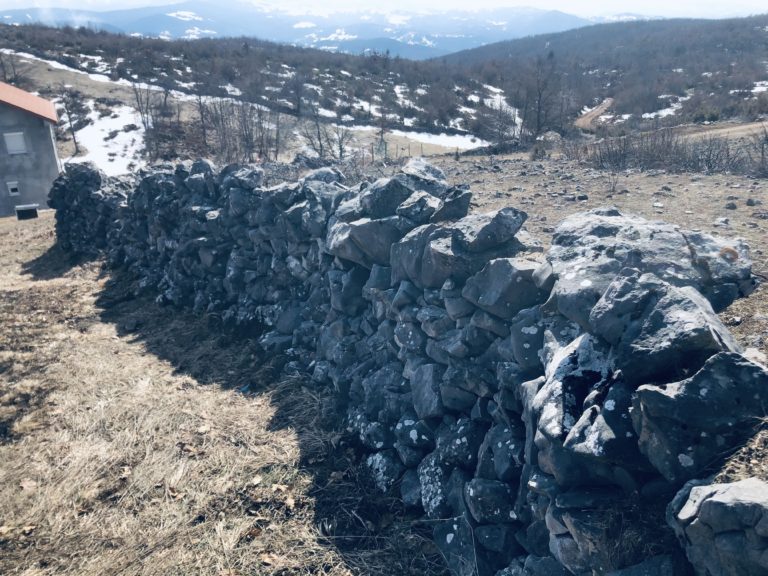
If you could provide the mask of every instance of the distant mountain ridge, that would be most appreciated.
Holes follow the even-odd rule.
[[[276,42],[349,53],[379,52],[412,59],[428,59],[494,42],[539,34],[560,32],[590,25],[593,21],[559,11],[517,7],[478,11],[397,12],[389,13],[368,12],[340,13],[324,16],[276,10],[241,2],[216,3],[208,0],[190,0],[179,4],[108,11],[77,10],[57,8],[31,8],[0,11],[0,22],[7,24],[24,24],[39,23],[51,26],[84,26],[112,32],[170,39],[188,39],[248,36]]]

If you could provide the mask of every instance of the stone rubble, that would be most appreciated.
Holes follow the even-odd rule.
[[[768,401],[768,370],[746,357],[715,313],[755,288],[747,246],[604,208],[569,216],[555,229],[552,247],[547,253],[525,231],[526,212],[510,207],[487,214],[469,214],[471,191],[449,186],[440,170],[414,159],[398,175],[348,188],[340,171],[322,167],[293,182],[266,187],[261,169],[234,165],[218,170],[207,162],[157,167],[138,179],[108,179],[92,167],[71,164],[51,189],[50,205],[56,209],[58,242],[71,254],[105,253],[111,266],[129,269],[139,277],[140,288],[157,295],[157,302],[212,315],[254,337],[268,353],[287,355],[318,383],[333,387],[347,411],[347,427],[369,454],[366,462],[380,490],[399,490],[404,502],[434,521],[434,539],[454,571],[461,575],[674,574],[683,554],[677,549],[653,558],[638,558],[624,535],[611,532],[612,518],[669,502],[686,481],[706,475],[722,456],[746,441]],[[709,574],[757,574],[746,571],[714,572],[710,566],[728,559],[726,552],[694,553],[687,547],[693,566],[706,565]]]

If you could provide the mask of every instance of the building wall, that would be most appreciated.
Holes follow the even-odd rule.
[[[60,170],[55,144],[52,124],[30,113],[0,103],[0,216],[14,215],[16,205],[39,204],[41,208],[46,207],[47,196],[53,181],[58,175]],[[23,154],[9,155],[3,133],[23,132],[27,151]],[[18,182],[19,196],[10,196],[7,182]]]

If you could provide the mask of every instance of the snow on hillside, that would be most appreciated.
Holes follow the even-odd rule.
[[[436,134],[398,130],[391,130],[386,133],[396,136],[409,139],[416,142],[449,148],[451,149],[468,150],[490,145],[489,143],[483,140],[470,135],[454,135],[442,133]],[[356,132],[379,132],[380,128],[369,126],[351,126],[350,129]]]
[[[113,109],[111,115],[103,116],[96,110],[95,104],[92,99],[87,104],[91,110],[88,116],[92,123],[76,132],[77,141],[88,151],[83,155],[66,159],[65,162],[92,162],[109,176],[125,174],[133,171],[144,163],[141,159],[144,146],[144,130],[139,125],[139,119],[136,110],[128,106],[119,106]],[[126,132],[126,127],[132,128]]]
[[[178,11],[165,14],[170,17],[175,18],[182,21],[202,21],[203,19],[202,17],[191,11]]]

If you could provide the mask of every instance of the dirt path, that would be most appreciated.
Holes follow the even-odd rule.
[[[608,109],[612,106],[614,101],[613,98],[607,98],[595,108],[579,117],[574,121],[574,125],[578,128],[584,130],[589,131],[593,129],[593,125],[601,115],[605,114]]]
[[[764,130],[768,130],[768,122],[753,122],[749,123],[722,123],[706,125],[693,125],[680,127],[679,131],[685,136],[700,137],[739,138],[756,136],[762,134]]]
[[[101,275],[99,263],[70,264],[53,244],[53,215],[49,212],[33,223],[0,219],[0,574],[11,575],[201,574],[223,576],[254,574],[440,574],[442,564],[422,532],[413,528],[394,499],[372,500],[356,452],[330,423],[333,413],[328,393],[298,380],[275,382],[273,365],[262,360],[253,342],[209,330],[204,320],[157,307],[150,298],[136,298],[123,289],[128,283]]]

